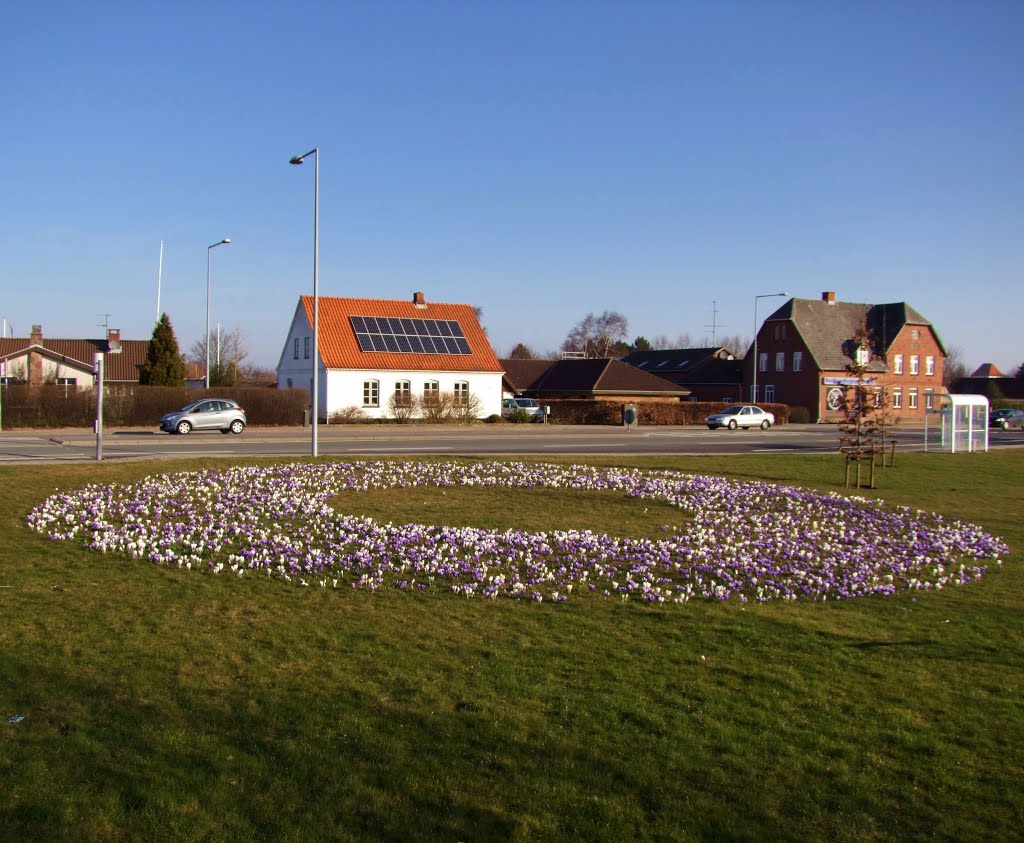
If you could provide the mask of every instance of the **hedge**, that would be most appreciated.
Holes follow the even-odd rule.
[[[245,410],[249,424],[260,425],[297,425],[302,423],[308,404],[308,392],[300,389],[275,389],[263,387],[219,387],[212,390],[119,384],[106,386],[104,393],[103,421],[108,426],[156,427],[164,414],[204,397],[230,398],[238,402]],[[78,389],[61,385],[6,385],[2,387],[2,424],[4,428],[37,428],[92,427],[96,417],[96,392],[94,388]]]
[[[636,406],[639,425],[694,425],[703,424],[706,417],[732,405],[736,402],[684,402],[674,403],[637,401],[632,403]],[[540,404],[550,406],[550,421],[554,423],[570,424],[597,425],[621,424],[623,403],[617,402],[590,400],[539,400]],[[770,403],[758,405],[775,415],[775,424],[784,424],[789,421],[790,407],[784,404]]]

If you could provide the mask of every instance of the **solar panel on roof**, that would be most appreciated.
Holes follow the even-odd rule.
[[[350,316],[350,322],[361,351],[386,351],[398,353],[412,353],[468,355],[472,352],[459,322],[455,320],[433,320],[435,319]]]

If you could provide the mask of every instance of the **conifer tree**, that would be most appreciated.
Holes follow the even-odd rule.
[[[185,386],[185,366],[179,350],[179,346],[168,316],[164,312],[156,324],[148,348],[147,361],[140,374],[140,384],[179,387]]]

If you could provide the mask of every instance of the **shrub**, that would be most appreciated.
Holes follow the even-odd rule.
[[[329,414],[328,419],[329,423],[334,424],[355,424],[364,423],[368,420],[365,413],[361,408],[354,406],[349,406],[340,410],[336,410]]]
[[[790,407],[789,418],[789,423],[800,424],[806,424],[810,422],[810,412],[807,407],[800,405]]]

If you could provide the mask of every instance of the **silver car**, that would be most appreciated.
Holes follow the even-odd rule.
[[[535,421],[542,421],[544,416],[544,409],[535,399],[529,398],[518,397],[503,400],[501,413],[503,417],[508,418],[512,416],[516,411],[520,411],[531,417]]]
[[[709,429],[724,427],[733,430],[739,427],[746,429],[753,427],[759,427],[764,430],[769,429],[775,422],[774,414],[752,405],[733,405],[718,413],[708,416],[705,422]]]
[[[180,410],[164,415],[160,421],[160,429],[169,433],[187,434],[193,430],[217,429],[225,434],[229,433],[239,434],[245,429],[247,422],[245,411],[234,400],[218,398],[205,398],[186,405]]]

